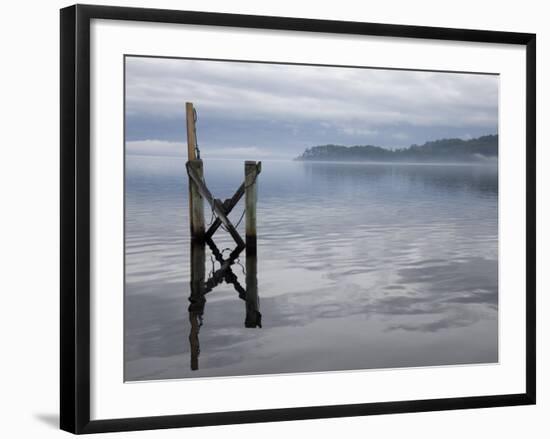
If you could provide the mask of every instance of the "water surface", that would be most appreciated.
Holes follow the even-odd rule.
[[[498,358],[497,327],[498,293],[498,175],[496,166],[464,165],[352,164],[264,161],[258,189],[258,288],[262,318],[262,328],[245,328],[246,305],[231,284],[223,283],[207,295],[199,339],[198,370],[191,370],[189,301],[190,291],[190,248],[188,214],[188,189],[184,158],[126,156],[126,203],[125,380],[137,380],[426,366],[497,362]],[[222,200],[231,196],[243,179],[243,161],[205,159],[205,178],[213,194]],[[235,246],[228,234],[219,229],[214,238],[220,251]],[[245,254],[231,267],[241,284],[245,285]],[[220,266],[206,253],[206,276]],[[243,207],[241,202],[230,216],[234,224],[240,219]],[[237,227],[244,237],[244,221]]]

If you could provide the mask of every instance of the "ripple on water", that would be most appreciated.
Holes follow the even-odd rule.
[[[493,169],[472,171],[465,167],[429,167],[341,165],[264,162],[259,184],[258,219],[258,280],[263,329],[244,329],[245,304],[228,284],[223,284],[208,295],[203,324],[200,331],[201,354],[199,371],[190,371],[188,298],[190,274],[186,176],[173,164],[164,166],[161,158],[149,164],[136,157],[127,161],[125,240],[126,271],[125,332],[126,380],[350,369],[489,362],[497,361],[498,261],[498,178]],[[241,176],[242,162],[208,162],[208,180],[217,193],[225,192],[223,176]],[[215,236],[220,249],[233,245],[222,231]],[[245,281],[241,267],[233,269],[243,286]],[[243,208],[239,204],[231,218],[237,221]],[[211,272],[211,261],[207,255],[206,272]],[[238,228],[244,234],[244,220]]]

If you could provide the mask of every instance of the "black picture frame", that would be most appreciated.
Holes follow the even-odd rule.
[[[536,404],[535,266],[536,262],[535,232],[536,88],[536,34],[337,21],[167,10],[103,6],[75,5],[60,10],[60,103],[61,229],[60,316],[60,428],[76,434],[152,429],[339,417]],[[90,420],[90,129],[90,23],[92,19],[120,20],[298,31],[361,35],[511,44],[526,46],[526,161],[527,165],[526,230],[526,358],[525,393],[500,395],[325,406],[143,417],[137,418]]]

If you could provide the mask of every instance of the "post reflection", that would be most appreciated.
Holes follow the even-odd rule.
[[[245,287],[242,286],[237,275],[233,270],[233,265],[240,264],[239,257],[245,248],[241,245],[230,250],[229,256],[225,259],[224,254],[227,249],[221,251],[210,237],[203,241],[191,241],[191,279],[190,283],[191,291],[189,298],[190,303],[188,308],[190,325],[190,331],[189,338],[191,357],[190,365],[192,370],[199,370],[200,347],[199,334],[203,323],[203,319],[206,303],[206,295],[210,293],[218,286],[224,282],[233,286],[239,298],[245,302],[245,316],[244,327],[249,328],[261,328],[261,314],[259,310],[259,302],[257,272],[257,259],[256,252],[246,252],[246,268],[242,268],[245,273]],[[218,267],[214,264],[208,277],[205,281],[205,259],[206,255],[205,244],[207,244]]]

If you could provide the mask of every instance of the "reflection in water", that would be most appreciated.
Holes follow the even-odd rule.
[[[390,180],[395,183],[405,182],[416,189],[426,186],[433,190],[438,188],[444,192],[465,190],[494,195],[498,195],[498,181],[497,174],[498,168],[494,166],[468,165],[453,165],[413,164],[407,165],[393,163],[389,164],[341,163],[343,164],[316,162],[317,163],[306,162],[302,163],[306,173],[314,180],[325,181],[340,185],[347,185],[351,182],[358,184],[383,184]]]
[[[245,309],[246,315],[244,324],[246,328],[261,328],[261,314],[259,310],[259,304],[257,274],[257,256],[246,255],[246,288],[242,287],[237,276],[231,269],[234,264],[240,264],[238,257],[243,250],[240,246],[233,249],[223,249],[231,252],[226,260],[212,239],[207,238],[206,241],[212,253],[212,268],[208,278],[205,283],[205,242],[191,241],[191,279],[190,286],[191,294],[189,298],[189,320],[191,327],[189,338],[191,358],[191,370],[198,370],[200,349],[199,335],[200,329],[203,324],[206,301],[206,295],[223,282],[232,285],[240,299],[244,300],[246,304]],[[216,270],[215,261],[220,265]]]
[[[244,256],[245,276],[236,259],[223,276],[218,276],[204,312],[205,296],[192,294],[195,285],[207,283],[223,264],[218,257],[227,258],[230,253],[202,247],[202,269],[190,270],[195,249],[190,252],[185,161],[171,158],[127,157],[126,196],[125,380],[136,380],[283,373],[498,362],[498,174],[496,166],[439,166],[431,165],[265,162],[258,190],[258,260]],[[219,196],[227,198],[242,180],[242,161],[205,161],[208,187]],[[221,250],[234,244],[230,237],[216,233],[216,246]],[[200,369],[191,371],[188,362],[199,349],[200,330]],[[238,299],[233,275],[247,293],[246,303]],[[236,224],[241,215],[242,205],[237,205],[230,219]],[[261,318],[250,311],[258,308],[257,290],[261,290]],[[265,326],[260,332],[247,329],[256,323]]]

